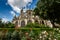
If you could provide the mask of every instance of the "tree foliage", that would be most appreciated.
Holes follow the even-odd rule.
[[[1,21],[3,20],[1,18],[0,21],[0,28],[14,28],[16,26],[10,22],[5,23]]]
[[[34,10],[35,14],[36,16],[36,14],[40,16],[41,18],[46,19],[51,21],[54,26],[54,22],[59,23],[60,23],[60,15],[59,17],[60,13],[60,2],[59,4],[60,0],[39,0],[37,4],[37,6]]]

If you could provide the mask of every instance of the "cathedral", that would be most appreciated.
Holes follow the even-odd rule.
[[[52,27],[52,26],[51,22],[47,21],[48,20],[43,20],[40,18],[38,17],[40,16],[35,15],[37,16],[32,15],[35,13],[31,10],[27,10],[26,12],[23,12],[23,9],[22,9],[19,16],[17,18],[16,15],[13,19],[12,23],[15,24],[16,27],[23,27],[29,23],[33,23],[37,22],[39,24],[44,24],[49,26]],[[49,24],[48,25],[48,23],[49,23]]]

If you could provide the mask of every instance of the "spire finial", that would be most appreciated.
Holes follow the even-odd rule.
[[[21,13],[23,13],[23,7],[21,10]]]

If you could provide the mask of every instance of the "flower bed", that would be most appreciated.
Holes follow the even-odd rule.
[[[58,28],[22,28],[18,29],[12,28],[3,28],[5,29],[0,28],[0,40],[59,40],[60,38],[60,29]]]

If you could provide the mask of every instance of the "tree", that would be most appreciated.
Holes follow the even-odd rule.
[[[0,28],[3,28],[4,24],[2,23],[2,19],[0,17]]]
[[[0,17],[0,23],[2,23],[2,19]]]
[[[14,28],[16,26],[10,22],[9,22],[5,25],[9,28]]]
[[[16,26],[10,22],[6,22],[8,23],[3,23],[4,27],[2,28],[14,28]]]
[[[60,1],[58,0],[39,0],[37,3],[37,7],[34,9],[35,15],[38,14],[41,18],[45,19],[50,20],[53,25],[53,27],[56,27],[54,23],[57,22],[55,23],[60,23],[60,17],[59,19],[60,15],[59,17],[60,13],[60,10],[59,12],[60,8],[60,2],[59,4]],[[38,12],[39,13],[37,13],[37,12]]]

